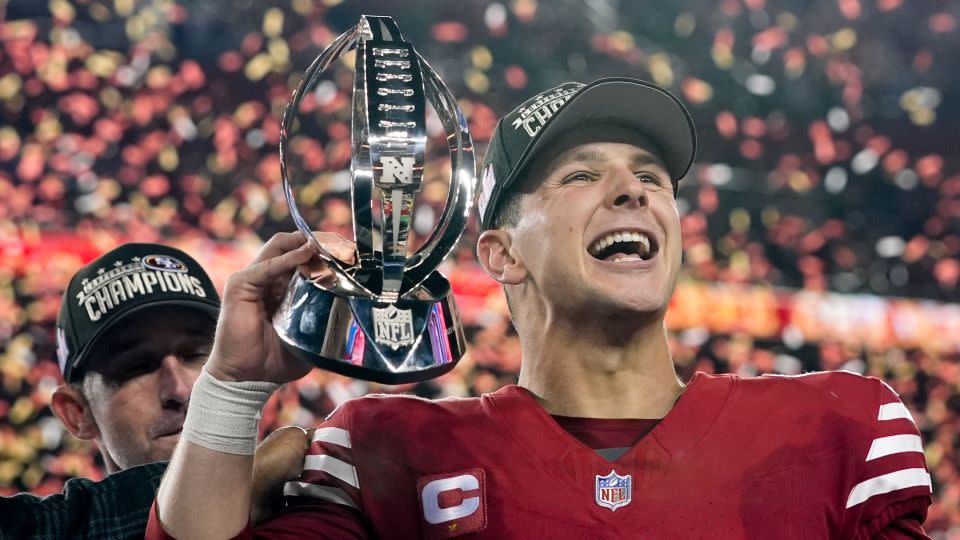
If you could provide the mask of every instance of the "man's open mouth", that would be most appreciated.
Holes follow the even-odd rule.
[[[645,260],[649,260],[655,256],[659,247],[655,238],[647,232],[624,230],[606,234],[593,241],[587,251],[596,259],[613,262],[635,262]]]

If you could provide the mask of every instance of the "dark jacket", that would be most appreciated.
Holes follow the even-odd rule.
[[[62,493],[43,497],[27,494],[0,498],[0,540],[28,538],[47,539],[81,538],[86,539],[110,539],[143,538],[151,506],[167,463],[154,463],[127,469],[110,475],[98,483],[81,477],[67,481]]]

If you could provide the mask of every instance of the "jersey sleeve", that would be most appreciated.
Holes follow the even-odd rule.
[[[293,507],[306,503],[312,504],[321,501],[351,508],[357,512],[361,511],[360,487],[357,471],[357,464],[354,458],[350,431],[348,406],[341,406],[328,416],[326,420],[316,429],[304,461],[304,465],[299,478],[284,485],[284,494],[287,505]]]
[[[254,539],[299,539],[319,536],[327,540],[364,540],[372,537],[359,512],[350,506],[330,502],[320,498],[303,497],[277,515],[250,529],[247,538]]]
[[[856,522],[857,538],[871,538],[898,522],[907,523],[912,520],[922,524],[931,500],[932,483],[926,465],[921,437],[910,412],[891,388],[880,379],[869,378],[874,387],[873,400],[867,400],[865,418],[869,440],[859,441],[852,459],[856,460],[854,484],[850,487],[846,497],[846,513]]]
[[[304,499],[300,504],[285,509],[275,516],[254,527],[249,524],[230,540],[258,540],[265,539],[276,540],[297,539],[315,537],[320,533],[325,540],[365,540],[371,537],[358,512],[346,506],[330,503],[317,499]],[[144,536],[147,540],[177,540],[160,525],[156,503],[150,508],[150,516]],[[0,530],[0,540],[4,536]]]
[[[235,536],[234,540],[305,538],[321,536],[333,540],[356,540],[370,537],[361,511],[360,488],[355,461],[353,457],[348,418],[348,406],[344,405],[335,410],[315,431],[306,455],[301,473],[297,479],[284,485],[285,509],[257,526],[248,526]],[[161,526],[154,507],[147,530],[147,539],[168,540],[172,538]]]

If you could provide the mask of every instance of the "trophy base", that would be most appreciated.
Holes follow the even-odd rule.
[[[446,279],[436,271],[413,296],[423,299],[403,299],[390,304],[327,289],[298,273],[291,281],[273,320],[273,324],[286,350],[317,367],[352,377],[385,384],[399,384],[423,381],[437,377],[449,371],[455,366],[466,350],[466,344],[454,298]]]

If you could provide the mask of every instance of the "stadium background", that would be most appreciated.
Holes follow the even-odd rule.
[[[960,162],[957,151],[960,120],[960,3],[931,0],[690,0],[650,3],[621,0],[339,2],[335,0],[0,0],[0,201],[0,493],[57,491],[70,476],[102,477],[103,470],[93,446],[66,435],[46,406],[59,379],[52,330],[62,290],[73,271],[122,241],[151,241],[175,244],[199,258],[221,287],[228,273],[246,264],[269,234],[293,228],[279,190],[278,119],[303,70],[320,50],[364,13],[390,15],[461,100],[481,156],[498,115],[534,93],[565,80],[624,74],[652,80],[684,96],[699,128],[700,148],[696,165],[680,188],[685,270],[667,320],[679,372],[794,373],[817,369],[845,369],[885,378],[902,396],[923,434],[935,492],[927,526],[933,538],[960,538],[960,292]],[[444,268],[454,284],[472,348],[456,371],[438,380],[413,387],[378,387],[317,371],[281,390],[268,406],[264,427],[314,423],[339,402],[370,391],[412,391],[424,396],[475,395],[514,381],[521,358],[500,289],[478,269],[471,249],[477,227],[472,223],[456,255]],[[308,98],[292,145],[301,200],[316,207],[310,217],[321,229],[348,233],[350,71],[345,61]],[[427,180],[414,217],[415,239],[430,231],[446,192],[447,157],[440,127],[432,120]]]

